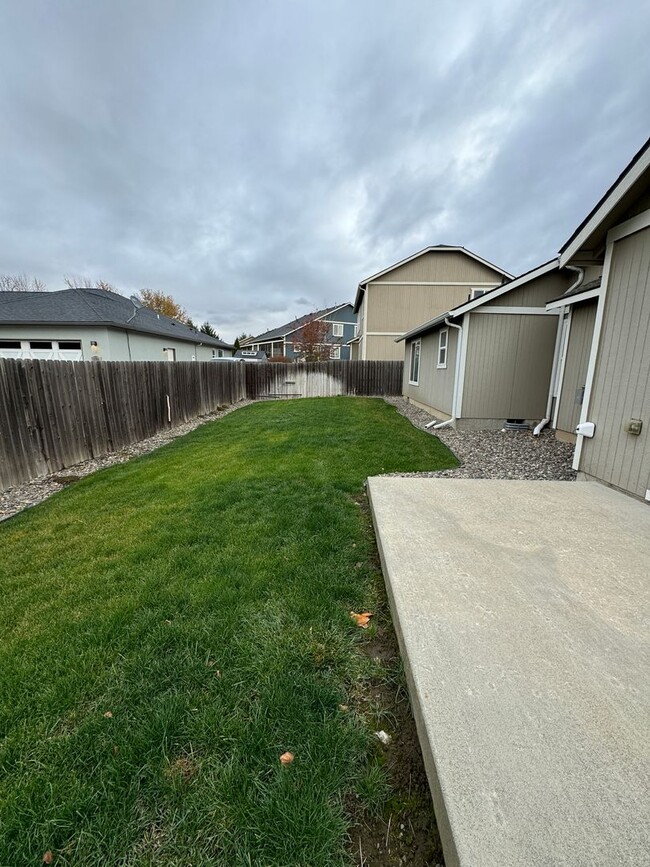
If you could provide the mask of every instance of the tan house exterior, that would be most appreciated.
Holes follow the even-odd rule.
[[[404,346],[395,340],[418,325],[510,279],[512,275],[462,247],[440,245],[426,248],[362,281],[358,287],[353,310],[358,314],[357,336],[351,341],[352,359],[367,360],[403,360]]]
[[[558,311],[546,311],[546,302],[569,289],[576,276],[571,271],[560,269],[555,259],[476,299],[465,303],[410,331],[401,340],[406,346],[403,393],[409,400],[459,429],[500,429],[508,419],[523,420],[534,426],[547,416],[550,381],[559,359],[558,330]]]
[[[574,436],[576,441],[574,464],[580,478],[597,480],[643,500],[650,501],[650,139],[566,243],[560,252],[560,265],[574,268],[580,282],[569,295],[551,301],[547,309],[560,311],[565,349],[565,364],[557,385],[558,411],[554,421],[557,435],[563,438]],[[594,281],[593,275],[601,271],[601,279]]]

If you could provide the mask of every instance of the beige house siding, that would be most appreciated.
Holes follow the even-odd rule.
[[[627,492],[643,498],[650,484],[650,227],[615,242],[613,250],[603,317],[603,324],[588,416],[596,425],[596,436],[583,441],[579,470]],[[624,432],[624,424],[631,418],[641,419],[643,423],[641,435],[635,436]]]
[[[582,404],[580,397],[585,386],[597,306],[596,299],[574,306],[572,310],[564,369],[559,400],[556,430],[574,435],[576,427],[580,419]]]
[[[457,351],[458,331],[453,328],[448,328],[447,368],[437,369],[439,330],[425,335],[421,339],[419,386],[409,384],[411,350],[412,340],[406,343],[404,362],[404,377],[403,394],[432,412],[446,418],[451,416]],[[405,346],[403,341],[400,345]]]
[[[476,281],[478,286],[483,282],[500,285],[505,278],[501,273],[485,265],[464,253],[457,251],[448,252],[429,252],[421,255],[409,262],[395,268],[382,275],[374,282],[395,282],[399,283],[436,281],[437,282],[469,282]]]
[[[366,336],[365,343],[365,360],[395,360],[402,361],[404,358],[404,342],[395,343],[395,338],[400,334],[390,335],[371,335]]]
[[[397,336],[467,301],[469,297],[470,286],[445,286],[385,285],[373,283],[367,287],[368,305],[367,330],[371,333],[378,331],[392,331]]]
[[[487,314],[475,312],[471,316],[471,323],[467,330],[467,353],[461,413],[463,420],[478,419],[504,420],[510,418],[521,418],[531,421],[539,421],[545,413],[554,354],[558,317],[554,315]]]
[[[366,285],[360,305],[358,327],[362,340],[360,357],[369,360],[399,360],[403,358],[403,343],[395,344],[395,338],[424,322],[468,300],[472,287],[487,288],[501,284],[506,278],[492,267],[484,265],[465,253],[450,251],[446,252],[429,252],[391,270]]]
[[[547,302],[563,294],[575,280],[577,275],[573,272],[558,272],[557,270],[541,276],[527,284],[512,290],[503,296],[485,301],[485,306],[532,307],[538,307],[543,308]]]

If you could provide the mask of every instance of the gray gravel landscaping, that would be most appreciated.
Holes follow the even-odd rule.
[[[410,476],[436,476],[466,478],[493,478],[575,480],[575,473],[571,468],[573,446],[557,441],[552,432],[547,430],[537,439],[529,433],[492,431],[460,432],[447,427],[434,433],[454,452],[461,462],[460,468],[432,473],[411,473]],[[244,400],[235,405],[193,420],[102,457],[84,462],[64,470],[0,492],[0,521],[44,500],[66,485],[94,472],[148,453],[178,437],[186,434],[203,424],[217,419],[254,401]],[[432,416],[400,397],[390,397],[384,399],[392,405],[416,427],[422,429],[432,420]]]
[[[571,466],[575,446],[557,440],[551,430],[545,429],[539,437],[533,437],[531,432],[475,431],[460,432],[449,427],[434,432],[430,428],[427,432],[436,436],[451,449],[461,462],[461,466],[455,469],[428,473],[410,473],[405,475],[420,477],[446,477],[488,479],[517,479],[573,481],[577,476]],[[390,397],[384,399],[392,405],[416,427],[423,429],[434,417],[400,397]]]

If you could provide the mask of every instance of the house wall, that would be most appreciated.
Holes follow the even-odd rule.
[[[483,306],[488,307],[494,306],[523,307],[545,307],[547,302],[564,294],[575,280],[577,276],[575,272],[555,270],[508,292],[499,297],[485,301]]]
[[[475,429],[498,427],[508,418],[519,418],[538,422],[545,414],[553,362],[557,329],[558,315],[491,314],[475,311],[464,317],[466,330],[467,350],[461,411],[462,424],[458,426]]]
[[[127,336],[126,330],[99,326],[69,326],[52,324],[47,326],[36,326],[24,325],[16,326],[0,325],[0,339],[52,340],[82,340],[82,360],[91,360],[95,358],[107,361],[158,361],[165,360],[162,349],[166,347],[176,349],[176,360],[191,361],[194,354],[197,360],[209,361],[212,357],[212,347],[195,345],[191,343],[158,336],[129,331]],[[223,350],[224,355],[231,355],[231,350]],[[91,341],[96,341],[97,347],[91,347]]]
[[[614,243],[604,307],[602,328],[587,420],[597,424],[594,438],[583,440],[579,470],[587,475],[642,498],[650,487],[650,228],[645,228]],[[635,436],[624,431],[624,424],[631,418],[641,419],[643,423],[641,435]]]
[[[585,386],[598,300],[594,299],[583,303],[572,306],[564,369],[557,413],[556,429],[559,433],[560,438],[575,441],[575,429],[579,421],[582,408],[582,394]]]
[[[99,348],[108,344],[108,328],[101,326],[70,326],[55,324],[43,326],[39,325],[18,325],[0,324],[0,339],[41,340],[80,340],[82,344],[82,360],[91,360],[95,354],[91,348],[91,341],[96,341]]]
[[[419,385],[409,385],[411,346],[416,341],[405,341],[403,395],[438,417],[449,418],[452,414],[452,406],[458,339],[457,329],[448,328],[447,368],[437,369],[439,338],[439,329],[421,337],[420,368]]]
[[[503,283],[503,275],[463,253],[451,251],[425,254],[388,272],[376,280],[367,284],[359,314],[359,332],[362,336],[361,358],[372,360],[404,360],[403,343],[396,344],[394,339],[405,332],[468,300],[471,288],[489,288]]]

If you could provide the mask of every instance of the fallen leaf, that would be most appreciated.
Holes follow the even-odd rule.
[[[106,718],[110,718],[109,719],[113,717],[113,715],[111,711],[107,711],[102,715]]]
[[[367,628],[369,624],[369,620],[373,615],[369,612],[360,613],[358,614],[352,611],[350,614],[351,616],[361,628]]]
[[[216,670],[215,672],[215,676],[219,678],[221,677],[221,672],[220,670]]]
[[[285,766],[291,764],[294,760],[294,756],[291,752],[287,751],[280,756],[279,760],[281,764]]]
[[[381,729],[380,731],[375,732],[375,736],[380,740],[383,745],[387,746],[392,740],[391,736]]]
[[[53,863],[53,854],[51,850],[47,850],[44,854],[42,859],[42,863],[45,864],[49,865]]]
[[[342,712],[347,712],[349,708],[349,706],[345,704],[341,704],[340,703],[339,708]]]

